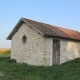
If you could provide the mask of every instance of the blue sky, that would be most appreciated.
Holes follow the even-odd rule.
[[[62,27],[71,29],[75,30],[80,31],[80,0],[0,0],[0,48],[10,48],[11,46],[11,42],[10,40],[6,40],[6,38],[14,27],[21,17],[23,17],[34,20],[46,23],[51,24]]]

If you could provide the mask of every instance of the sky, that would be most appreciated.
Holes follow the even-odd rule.
[[[6,38],[12,30],[17,23],[21,17],[26,18],[37,21],[50,24],[58,26],[65,28],[71,29],[73,30],[80,31],[80,0],[0,0],[0,48],[11,48],[11,40],[6,40]]]

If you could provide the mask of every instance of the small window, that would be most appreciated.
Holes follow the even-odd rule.
[[[60,40],[54,39],[53,42],[55,44],[60,44]]]
[[[23,36],[22,38],[22,42],[25,43],[26,43],[26,36]]]

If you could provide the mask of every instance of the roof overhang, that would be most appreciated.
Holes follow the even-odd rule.
[[[14,32],[17,32],[19,27],[21,26],[23,22],[22,17],[15,26],[6,39],[9,40],[11,40],[13,35],[16,33]]]
[[[56,38],[63,39],[76,41],[80,42],[80,39],[77,39],[66,37],[59,36],[47,35],[46,34],[43,36],[51,38]]]
[[[28,26],[32,28],[40,34],[43,35],[45,34],[43,33],[39,30],[30,24],[26,21],[25,20],[24,18],[21,18],[15,26],[6,39],[9,40],[11,40],[13,35],[16,33],[23,23],[26,23]]]
[[[51,26],[51,25],[38,22],[33,21],[25,18],[21,18],[15,26],[6,39],[11,40],[14,34],[16,33],[23,23],[25,23],[27,25],[26,28],[28,26],[35,30],[36,32],[43,36],[48,37],[58,38],[71,40],[78,41],[80,41],[80,35],[79,37],[80,33],[80,32],[79,32],[72,30],[61,28],[55,26]],[[36,25],[37,23],[38,25],[39,26]],[[36,28],[36,26],[37,26],[37,27]],[[48,33],[47,34],[47,32],[48,32]],[[58,34],[57,35],[57,33],[58,33]],[[70,33],[70,34],[69,35],[69,33]]]

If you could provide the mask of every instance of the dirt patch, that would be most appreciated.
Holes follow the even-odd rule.
[[[4,73],[0,71],[0,77],[5,75],[4,74]]]

